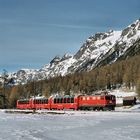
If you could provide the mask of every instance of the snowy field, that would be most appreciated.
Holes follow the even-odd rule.
[[[79,111],[75,112],[71,111],[70,110],[68,114],[55,115],[49,114],[8,114],[1,110],[0,113],[0,140],[101,140],[105,139],[110,140],[140,140],[140,112],[93,112],[89,111],[85,112],[83,111]]]

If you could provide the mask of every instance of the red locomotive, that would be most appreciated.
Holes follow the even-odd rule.
[[[20,109],[38,109],[61,110],[65,109],[82,110],[114,110],[116,105],[116,99],[114,95],[106,94],[102,95],[103,94],[99,95],[87,95],[69,96],[70,95],[63,96],[59,96],[47,98],[33,98],[26,100],[27,99],[21,100],[17,100],[17,108]]]

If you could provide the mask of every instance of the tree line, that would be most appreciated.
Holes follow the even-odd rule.
[[[69,74],[63,77],[61,76],[56,77],[44,80],[33,82],[28,83],[24,85],[17,85],[12,87],[8,87],[5,89],[5,93],[8,100],[7,99],[7,104],[11,107],[15,107],[16,105],[16,100],[20,98],[29,98],[32,96],[43,95],[47,97],[48,97],[53,94],[61,94],[65,95],[76,94],[91,94],[96,91],[101,90],[114,89],[124,87],[127,89],[131,89],[136,91],[140,98],[140,55],[138,55],[128,59],[116,62],[102,67],[98,67],[88,72],[83,72],[71,74]],[[0,99],[0,105],[1,107],[3,103]],[[1,94],[3,90],[1,86],[0,90]]]

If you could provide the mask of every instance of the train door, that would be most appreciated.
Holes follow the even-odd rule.
[[[76,109],[77,111],[80,107],[80,97],[82,96],[78,95],[80,96],[75,96],[74,101],[74,102],[76,105]]]

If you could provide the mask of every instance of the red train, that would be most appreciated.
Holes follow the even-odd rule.
[[[33,98],[26,100],[28,99],[17,100],[17,108],[20,109],[41,109],[58,110],[68,109],[79,110],[114,110],[116,105],[116,99],[114,95],[106,94],[108,95],[104,94],[106,95],[85,95],[71,96],[65,95],[67,96],[61,96],[45,98]]]

